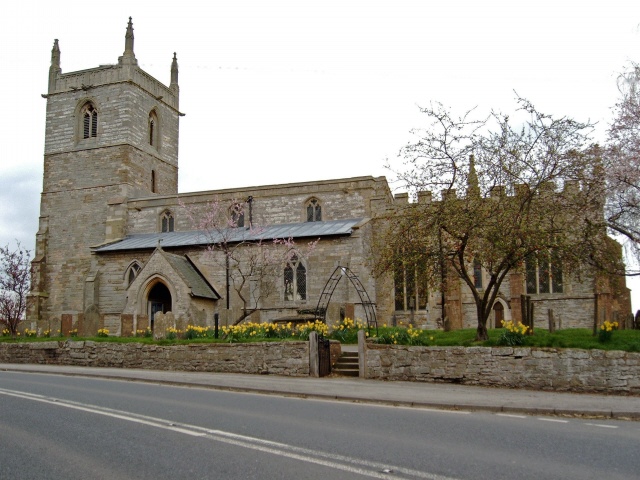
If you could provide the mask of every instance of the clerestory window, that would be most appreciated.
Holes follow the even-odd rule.
[[[312,199],[307,202],[306,211],[307,222],[322,221],[322,209],[320,204],[317,199]]]
[[[244,205],[240,203],[236,203],[230,207],[230,211],[231,227],[244,227]]]
[[[171,212],[169,211],[165,211],[161,216],[161,232],[173,232],[174,230],[174,218]]]
[[[303,263],[299,260],[297,256],[295,256],[286,264],[284,271],[284,299],[287,301],[302,300],[306,300],[307,294],[307,286],[306,269]]]

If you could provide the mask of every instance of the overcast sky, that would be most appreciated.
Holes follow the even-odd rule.
[[[53,39],[59,39],[63,73],[117,62],[124,49],[124,38],[128,17],[133,16],[136,58],[143,69],[168,85],[172,55],[176,51],[180,70],[181,107],[179,188],[181,192],[368,175],[393,177],[384,167],[386,159],[394,160],[400,147],[412,139],[409,131],[425,123],[417,108],[437,101],[460,113],[476,106],[479,117],[494,109],[510,113],[515,107],[515,92],[533,102],[541,112],[598,122],[594,140],[601,141],[618,95],[616,77],[632,59],[640,62],[640,1],[456,1],[304,1],[239,0],[229,1],[133,1],[83,2],[22,0],[1,5],[0,85],[0,246],[18,240],[33,250],[42,184],[46,82]],[[640,284],[634,285],[634,309],[640,308]]]

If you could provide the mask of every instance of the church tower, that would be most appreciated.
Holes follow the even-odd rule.
[[[109,205],[126,205],[127,198],[177,194],[178,175],[179,99],[177,58],[174,52],[168,87],[139,68],[134,51],[133,23],[129,17],[125,38],[125,49],[117,64],[66,73],[61,70],[61,55],[58,40],[54,41],[49,72],[48,91],[43,97],[47,99],[43,185],[41,199],[39,229],[37,234],[28,320],[49,322],[52,328],[58,322],[78,321],[86,310],[87,279],[91,274],[91,248],[114,238],[108,219]],[[116,237],[125,234],[127,229],[122,225]]]

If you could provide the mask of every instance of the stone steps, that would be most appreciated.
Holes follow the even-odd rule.
[[[359,377],[359,361],[358,352],[342,352],[341,356],[340,356],[335,364],[332,368],[332,374],[342,376]]]

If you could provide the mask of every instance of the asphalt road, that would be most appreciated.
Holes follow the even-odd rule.
[[[640,477],[640,423],[609,420],[592,420],[445,411],[366,405],[87,378],[11,372],[0,372],[0,479],[328,479],[375,478],[480,479],[634,479]]]

